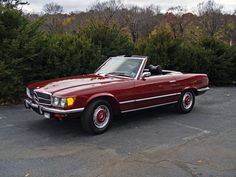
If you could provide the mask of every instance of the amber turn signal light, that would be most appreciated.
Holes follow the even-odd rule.
[[[68,97],[67,99],[66,97],[67,102],[67,106],[72,106],[74,104],[75,100],[75,98],[73,97]]]

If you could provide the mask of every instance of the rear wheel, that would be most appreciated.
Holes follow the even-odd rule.
[[[112,109],[110,103],[105,100],[97,99],[99,100],[95,100],[91,103],[88,106],[85,110],[81,118],[81,123],[83,128],[86,132],[96,134],[100,134],[106,131],[109,127],[111,123],[113,118],[113,114]]]
[[[177,104],[177,108],[178,112],[183,113],[188,113],[193,109],[195,102],[195,97],[194,93],[190,90],[186,90],[188,91],[184,91],[181,95],[179,99]]]

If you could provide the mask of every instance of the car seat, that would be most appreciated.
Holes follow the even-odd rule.
[[[160,65],[155,66],[153,65],[149,65],[148,69],[149,67],[149,72],[153,75],[161,75],[162,73],[162,69]]]

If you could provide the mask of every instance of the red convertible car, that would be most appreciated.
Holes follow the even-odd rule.
[[[123,113],[161,106],[175,104],[178,111],[182,113],[187,113],[192,110],[195,102],[195,97],[205,92],[209,89],[208,84],[208,78],[206,74],[184,74],[180,72],[167,70],[162,70],[160,66],[147,65],[148,61],[148,57],[136,56],[129,57],[121,56],[110,58],[99,67],[93,74],[69,77],[51,80],[30,84],[26,89],[27,97],[24,102],[27,109],[31,109],[47,118],[56,118],[61,119],[73,117],[80,117],[83,129],[88,132],[97,134],[102,133],[107,130],[110,125],[115,114]]]

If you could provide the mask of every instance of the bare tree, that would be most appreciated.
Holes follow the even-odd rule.
[[[170,7],[167,11],[168,13],[172,13],[176,15],[177,16],[182,17],[186,12],[187,11],[184,7],[180,6],[173,6],[175,7]]]
[[[119,24],[120,27],[125,29],[125,28],[129,30],[132,36],[133,41],[136,42],[140,37],[141,36],[146,36],[153,30],[154,26],[158,25],[160,21],[160,17],[161,15],[159,6],[151,5],[147,7],[143,8],[136,6],[130,6],[128,7],[123,4],[121,0],[110,0],[106,1],[99,1],[92,5],[86,13],[87,18],[89,15],[89,20],[92,25],[98,21],[101,21],[105,23],[114,23]],[[81,19],[79,21],[83,23]],[[85,16],[84,13],[83,16]],[[74,20],[77,21],[79,20]]]
[[[136,42],[140,37],[147,36],[153,30],[155,26],[159,24],[161,20],[160,19],[160,10],[158,6],[150,5],[149,7],[143,8],[136,6],[132,6],[129,8],[124,9],[119,13],[121,13],[120,17],[117,21],[123,26],[124,26],[128,27],[132,36],[133,42]]]
[[[98,2],[92,5],[90,9],[90,11],[93,11],[94,13],[94,14],[93,18],[107,22],[112,21],[110,20],[114,19],[114,18],[118,11],[124,7],[123,2],[122,4],[121,0],[111,0],[103,2]]]
[[[209,1],[198,4],[198,12],[200,17],[200,21],[202,25],[203,29],[208,36],[212,37],[219,31],[222,26],[222,17],[223,19],[222,12],[223,6],[220,5],[211,0],[209,0]]]
[[[47,14],[45,15],[46,19],[46,20],[44,24],[44,27],[48,32],[53,33],[62,33],[63,31],[63,24],[62,24],[64,19],[63,18],[63,14],[61,14],[63,11],[63,7],[57,3],[51,2],[47,4],[46,3],[43,7],[43,11]]]
[[[167,14],[165,15],[165,19],[169,24],[173,33],[174,37],[177,38],[178,36],[183,37],[184,37],[185,30],[189,24],[193,19],[193,14],[189,13],[186,13],[187,10],[181,6],[175,6],[177,7],[172,7],[167,10]]]
[[[0,0],[0,4],[3,5],[10,7],[16,7],[20,5],[28,5],[30,4],[26,1],[16,0]]]
[[[231,47],[233,43],[233,34],[235,30],[235,27],[236,23],[235,23],[232,15],[228,14],[224,14],[223,17],[223,27],[222,31],[223,33],[222,37],[225,42],[227,42]]]
[[[56,3],[52,2],[51,2],[49,3],[48,3],[43,6],[43,11],[47,14],[58,14],[63,12],[63,7],[60,5]]]
[[[169,24],[173,33],[174,37],[177,38],[178,34],[180,34],[182,38],[183,36],[184,30],[184,26],[185,26],[183,22],[183,14],[187,11],[181,6],[175,6],[177,7],[172,7],[167,10],[166,18],[165,18],[166,20]]]

